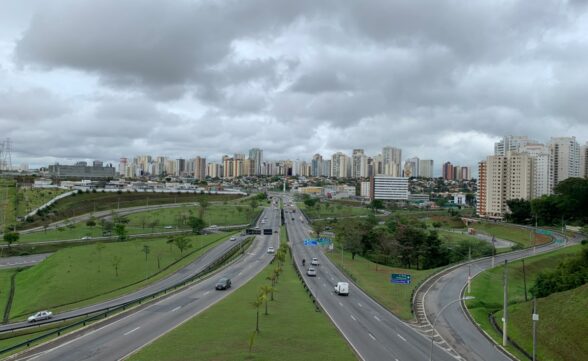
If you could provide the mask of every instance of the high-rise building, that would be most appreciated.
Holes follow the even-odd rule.
[[[249,150],[249,159],[253,161],[254,161],[254,163],[253,167],[254,167],[252,176],[253,175],[261,175],[262,173],[263,154],[263,150],[258,148],[253,148]]]
[[[212,162],[213,163],[208,163],[206,168],[207,170],[207,175],[212,178],[219,178],[223,176],[222,167],[220,164]]]
[[[125,174],[126,168],[128,163],[128,159],[125,157],[121,157],[119,161],[119,166],[118,171],[119,175],[120,175],[124,176]]]
[[[382,175],[377,175],[371,178],[371,186],[370,195],[371,199],[392,200],[408,200],[409,190],[408,191],[409,182],[407,177],[397,177]]]
[[[323,160],[322,175],[326,177],[332,177],[332,160],[330,159],[325,159],[327,160]]]
[[[323,169],[323,159],[321,155],[317,153],[313,157],[311,161],[311,176],[317,177],[325,175],[324,174],[322,167]]]
[[[445,162],[442,167],[442,175],[443,179],[448,180],[452,180],[455,178],[454,175],[454,166],[450,163],[452,162]]]
[[[538,142],[534,140],[530,139],[526,136],[514,136],[510,135],[508,136],[504,136],[499,142],[495,143],[495,150],[494,155],[498,155],[505,156],[509,152],[521,152],[521,148],[528,144],[537,144]]]
[[[478,179],[476,199],[476,208],[478,216],[485,218],[486,216],[486,211],[487,189],[487,161],[482,161],[478,163]]]
[[[562,181],[571,177],[580,177],[580,147],[575,137],[558,137],[556,138],[552,138],[549,144],[550,162],[550,174],[552,182],[552,186],[554,187]]]
[[[551,194],[552,190],[552,186],[550,174],[550,155],[546,145],[535,143],[528,143],[525,145],[520,147],[519,152],[523,152],[534,158],[533,179],[533,198],[537,198],[546,195]]]
[[[390,146],[385,146],[382,151],[383,163],[383,168],[382,170],[384,175],[388,175],[398,177],[401,175],[401,149]]]
[[[587,141],[586,145],[581,146],[580,151],[580,175],[581,177],[588,178],[588,143]]]
[[[206,175],[207,168],[206,163],[206,158],[205,158],[198,156],[193,159],[192,164],[193,162],[193,175],[195,179],[199,179],[200,180],[205,179]]]
[[[368,176],[368,158],[364,153],[364,149],[354,149],[352,155],[352,166],[351,177],[356,178],[364,178]]]
[[[418,172],[420,177],[429,178],[433,178],[433,164],[434,166],[433,160],[419,160],[419,168]]]
[[[418,157],[414,157],[406,160],[404,166],[404,177],[419,177],[420,175],[419,169],[420,165],[419,159]]]
[[[345,178],[350,176],[351,165],[350,158],[342,152],[338,152],[333,155],[331,161],[331,176],[339,178]]]
[[[486,161],[486,197],[485,201],[486,205],[485,214],[488,218],[502,219],[508,211],[507,201],[513,199],[521,199],[530,200],[533,196],[533,158],[526,153],[507,152],[507,156],[489,156]]]

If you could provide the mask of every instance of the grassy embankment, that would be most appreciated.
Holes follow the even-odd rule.
[[[516,226],[500,223],[477,223],[469,226],[479,232],[481,232],[495,237],[501,239],[512,241],[523,247],[531,247],[534,245],[539,245],[549,243],[551,239],[549,237],[541,235],[535,235],[534,230],[522,228]]]
[[[55,197],[68,191],[67,190],[59,189],[41,189],[19,188],[18,193],[19,200],[18,201],[17,216],[23,216],[42,205],[46,203]]]
[[[538,324],[538,360],[581,360],[581,355],[588,355],[588,343],[584,342],[588,331],[588,312],[584,312],[588,307],[588,287],[584,286],[575,290],[554,294],[538,300],[538,308],[540,315],[540,320]],[[532,339],[530,335],[531,329],[530,320],[531,296],[528,291],[533,285],[536,275],[541,271],[556,268],[559,263],[567,259],[574,257],[580,252],[581,246],[573,246],[547,254],[533,257],[525,260],[525,269],[527,284],[527,301],[525,302],[524,274],[522,265],[522,261],[516,261],[508,264],[509,302],[509,310],[511,317],[509,324],[510,336],[530,353]],[[468,308],[471,314],[479,325],[500,344],[503,337],[491,327],[488,315],[495,312],[495,319],[499,322],[502,317],[503,295],[503,267],[496,267],[477,276],[472,283],[472,295],[477,298],[468,302]],[[507,349],[522,359],[526,358],[510,345]]]
[[[183,193],[176,194],[166,193],[153,193],[131,192],[111,193],[93,192],[85,193],[67,197],[58,201],[44,217],[36,216],[22,226],[29,228],[41,226],[45,223],[66,219],[72,217],[97,211],[114,210],[132,207],[163,204],[197,202],[200,200],[205,199],[210,202],[219,202],[231,201],[242,197],[238,195],[193,194]]]
[[[16,195],[16,184],[14,180],[4,178],[0,178],[0,232],[2,232],[6,226],[13,225],[16,223],[16,214],[14,204],[15,199]]]
[[[10,315],[10,319],[22,319],[31,313],[40,309],[50,309],[55,312],[61,312],[117,297],[144,287],[171,274],[191,262],[228,235],[224,233],[201,236],[189,236],[191,247],[181,254],[177,247],[167,244],[165,239],[161,239],[98,244],[68,248],[57,252],[39,264],[20,272],[16,277],[16,285],[14,299]],[[144,246],[149,246],[149,254],[145,255]],[[115,267],[118,260],[118,272]]]
[[[183,224],[176,228],[179,219],[187,220],[190,215],[191,210],[195,216],[199,216],[200,206],[185,206],[185,207],[162,209],[131,214],[127,216],[130,222],[126,227],[129,234],[144,234],[178,230],[178,229],[189,230],[189,225]],[[102,230],[100,226],[88,227],[84,221],[67,227],[63,227],[57,230],[49,230],[26,234],[22,234],[19,242],[23,243],[36,242],[50,240],[62,240],[79,239],[84,236],[97,237],[102,236]],[[238,207],[230,205],[219,205],[215,204],[209,206],[203,214],[205,222],[210,225],[229,225],[246,224],[251,221],[250,215],[253,218],[263,210],[259,206],[253,213],[249,214],[241,208],[240,212]],[[155,219],[158,225],[149,226]],[[174,229],[165,229],[166,226],[172,226]]]
[[[264,315],[263,305],[260,310],[260,333],[255,337],[253,351],[249,353],[249,344],[250,338],[255,329],[256,315],[255,309],[251,304],[255,300],[261,286],[269,283],[266,279],[274,266],[269,266],[249,282],[209,309],[159,339],[131,357],[130,361],[148,361],[213,360],[221,361],[234,360],[278,360],[282,361],[297,360],[357,360],[352,351],[325,315],[316,311],[287,257],[282,274],[276,287],[275,301],[269,301],[269,315]],[[281,235],[286,232],[282,226]],[[281,236],[282,242],[286,240]]]
[[[361,216],[366,216],[372,211],[365,207],[354,207],[346,205],[340,204],[327,203],[325,204],[319,203],[320,207],[308,207],[302,202],[296,203],[297,207],[303,210],[311,219],[334,218],[348,217]]]

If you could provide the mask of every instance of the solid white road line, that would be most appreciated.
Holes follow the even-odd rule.
[[[129,331],[123,334],[125,335],[125,336],[130,334],[138,330],[139,329],[141,328],[139,327],[138,327],[134,328],[135,329]]]

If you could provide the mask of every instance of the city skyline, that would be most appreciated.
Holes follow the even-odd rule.
[[[494,143],[506,134],[526,134],[535,139],[547,139],[552,136],[575,136],[582,145],[588,138],[584,96],[588,79],[583,60],[588,52],[586,33],[588,8],[577,2],[550,1],[542,7],[530,2],[478,2],[467,5],[440,1],[406,3],[367,1],[359,3],[299,2],[288,7],[277,1],[144,3],[136,0],[91,2],[7,0],[0,15],[0,127],[2,136],[13,139],[13,162],[36,166],[97,158],[109,162],[134,154],[199,155],[214,158],[256,147],[264,149],[266,159],[310,159],[314,153],[331,154],[343,149],[363,148],[367,154],[374,154],[383,144],[395,144],[406,155],[433,160],[437,163],[472,164],[491,152]]]

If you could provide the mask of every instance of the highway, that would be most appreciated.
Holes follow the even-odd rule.
[[[511,360],[494,343],[488,340],[468,318],[460,303],[455,303],[446,308],[439,317],[435,328],[442,338],[464,359],[470,361],[490,361]],[[424,294],[424,307],[428,319],[432,322],[441,309],[451,302],[461,297],[461,293],[467,283],[469,269],[472,277],[492,267],[492,258],[472,262],[468,265],[463,265],[442,276]],[[505,260],[511,261],[550,251],[562,247],[563,243],[553,243],[546,245],[496,256],[494,262],[496,266],[503,265]],[[570,240],[569,244],[577,244],[581,238]],[[502,283],[502,278],[495,281]]]
[[[315,294],[319,303],[362,360],[371,361],[391,360],[395,361],[428,360],[432,340],[402,321],[380,305],[358,288],[332,264],[319,248],[304,246],[303,240],[310,237],[308,225],[300,221],[300,211],[295,213],[285,213],[289,239],[292,245],[295,260],[303,275],[309,287]],[[320,264],[317,268],[317,277],[308,277],[300,264],[304,258],[307,262],[307,268],[312,257],[318,257]],[[334,293],[334,285],[339,281],[345,281],[350,283],[349,296],[339,296]],[[435,345],[433,349],[433,359],[446,361],[455,360],[449,353]],[[285,211],[290,211],[293,207],[285,207]]]
[[[42,254],[39,254],[23,256],[4,257],[0,258],[0,269],[14,268],[19,267],[28,267],[40,262],[52,254],[50,253],[46,253]]]
[[[196,260],[168,277],[152,284],[144,288],[129,294],[107,301],[84,307],[74,310],[55,315],[53,319],[36,323],[35,326],[43,323],[56,321],[105,309],[123,304],[137,298],[161,291],[173,285],[186,280],[199,273],[227,252],[233,246],[237,243],[243,242],[246,238],[245,236],[239,236],[236,241],[232,241],[228,240],[212,248]],[[25,322],[0,325],[0,332],[8,331],[25,326],[33,326]]]
[[[213,276],[173,295],[156,302],[125,317],[96,329],[92,326],[75,337],[70,335],[58,340],[50,342],[28,351],[18,356],[16,360],[51,360],[68,361],[91,360],[117,360],[126,357],[201,312],[228,295],[251,279],[268,265],[273,258],[273,254],[267,254],[267,247],[271,245],[277,248],[279,243],[279,234],[257,236],[248,252],[241,258]],[[267,224],[261,227],[278,229],[280,221],[278,213],[272,210],[267,210],[263,212],[268,218]],[[217,280],[225,275],[232,279],[232,288],[227,291],[217,291],[213,288]]]

